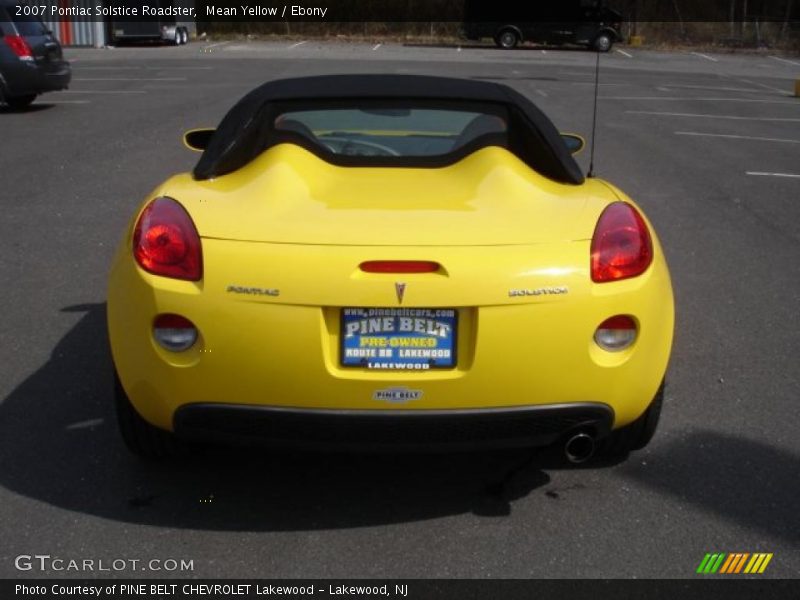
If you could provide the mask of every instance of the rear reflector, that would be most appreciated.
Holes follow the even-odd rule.
[[[635,340],[637,336],[637,327],[635,322],[632,317],[625,315],[618,315],[605,320],[600,324],[595,333],[594,338],[596,343],[602,348],[608,351],[619,351],[628,348]]]
[[[395,273],[399,274],[414,273],[426,273],[439,271],[440,266],[438,263],[430,261],[368,261],[360,264],[360,269],[365,272],[372,273]]]
[[[7,35],[3,37],[5,42],[19,59],[24,60],[33,60],[32,52],[30,47],[22,36],[16,35]]]
[[[153,331],[154,338],[160,346],[167,350],[174,352],[179,352],[187,350],[196,342],[198,334],[197,330],[193,323],[184,317],[173,314],[161,314],[154,320]]]

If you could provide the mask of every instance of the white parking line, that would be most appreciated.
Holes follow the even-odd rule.
[[[700,89],[704,90],[727,91],[739,92],[756,93],[762,93],[761,90],[749,88],[740,88],[724,87],[706,86],[692,85],[670,84],[668,83],[661,86],[665,89]]]
[[[187,78],[174,77],[176,78],[73,78],[72,81],[94,82],[109,81],[179,81],[186,81]]]
[[[127,70],[140,70],[146,67],[132,66],[80,66],[78,70],[112,70],[116,71]],[[69,62],[75,62],[74,60]]]
[[[548,95],[545,91],[536,89],[536,92],[543,97],[548,97]]]
[[[220,42],[205,46],[201,48],[201,52],[209,52],[213,49],[224,46],[230,43],[230,41],[222,41],[224,42]]]
[[[761,87],[768,90],[775,91],[788,96],[789,94],[786,90],[778,88],[764,84],[744,79],[739,78],[738,81]]]
[[[379,49],[382,45],[381,43],[378,43],[373,46],[372,51],[375,51]]]
[[[727,115],[684,113],[649,111],[629,110],[625,113],[632,114],[637,114],[663,116],[671,116],[696,118],[719,119],[754,121],[785,122],[800,122],[800,118],[766,117],[751,117]]]
[[[48,100],[42,100],[40,104],[88,104],[92,101],[84,100],[52,100],[46,99]]]
[[[727,134],[719,134],[695,132],[691,132],[675,131],[675,135],[693,136],[710,137],[714,137],[730,139],[736,139],[785,143],[800,144],[800,140],[796,140],[776,138],[756,137]]]
[[[797,102],[789,100],[769,100],[745,98],[700,97],[677,97],[673,96],[669,97],[659,96],[599,96],[598,99],[607,100],[630,100],[653,101],[682,101],[687,102],[700,101],[723,102],[758,103],[775,104],[786,104],[797,105]]]
[[[633,58],[633,55],[627,52],[620,49],[616,49],[617,52],[629,58]]]
[[[697,52],[691,52],[693,55],[704,58],[704,59],[715,62],[718,62],[718,59],[715,58],[705,54]]]
[[[790,60],[774,56],[768,56],[768,58],[785,63],[792,64],[790,65],[800,66],[800,62]]]
[[[289,46],[288,49],[292,49],[300,46],[307,43],[307,41],[300,41],[302,42],[298,42]]]
[[[95,427],[104,423],[104,418],[96,418],[70,424],[65,427],[65,429],[70,430],[80,429],[91,428]]]
[[[632,84],[626,83],[606,83],[602,82],[597,85],[602,86],[628,86]],[[587,85],[594,86],[596,82],[592,81],[587,81],[585,82],[571,82],[572,85]]]
[[[800,178],[800,174],[779,173],[769,172],[757,172],[747,171],[746,174],[750,176],[768,176],[772,177],[795,178]]]
[[[216,67],[210,66],[159,66],[155,67],[151,66],[147,67],[131,66],[81,66],[76,69],[76,71],[92,70],[109,70],[113,71],[134,70],[163,71],[161,70],[211,70]]]
[[[63,90],[53,93],[70,94],[146,94],[147,92],[143,90]]]

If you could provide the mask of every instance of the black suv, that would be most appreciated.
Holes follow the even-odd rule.
[[[37,15],[30,15],[30,5],[10,0],[0,0],[0,100],[15,109],[25,108],[33,102],[37,95],[46,92],[64,89],[68,87],[71,77],[70,64],[64,60],[61,46]],[[26,6],[29,14],[24,14]]]
[[[483,38],[492,38],[499,47],[510,49],[525,41],[554,45],[569,44],[582,45],[601,52],[608,52],[616,41],[621,41],[620,29],[623,18],[620,13],[607,7],[603,0],[544,0],[533,1],[516,0],[512,3],[496,0],[490,3],[480,0],[467,0],[465,4],[465,21],[462,27],[462,33],[466,39],[478,41]]]

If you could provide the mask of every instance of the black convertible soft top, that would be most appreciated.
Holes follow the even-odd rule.
[[[579,184],[584,181],[583,175],[552,122],[526,97],[507,86],[492,82],[430,76],[406,75],[330,75],[278,80],[266,83],[247,94],[224,117],[192,173],[197,180],[204,180],[230,173],[246,165],[268,148],[286,141],[302,145],[327,160],[350,166],[363,166],[364,162],[353,161],[353,157],[335,157],[322,154],[322,149],[308,147],[307,140],[293,132],[276,130],[273,123],[278,115],[299,105],[355,100],[397,102],[417,100],[427,103],[443,102],[451,106],[455,103],[500,105],[509,114],[508,131],[502,145],[543,176],[561,183]],[[407,166],[434,167],[453,162],[483,146],[499,143],[488,134],[459,153],[440,157],[427,157],[404,161]]]

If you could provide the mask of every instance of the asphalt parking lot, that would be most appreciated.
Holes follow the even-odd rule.
[[[327,43],[298,41],[194,43],[180,48],[67,49],[74,68],[72,88],[40,98],[28,112],[0,111],[0,137],[3,141],[0,297],[5,315],[0,327],[0,577],[83,576],[87,573],[17,571],[15,556],[42,553],[67,559],[192,559],[193,572],[111,572],[98,575],[234,577],[691,577],[706,552],[767,552],[775,555],[764,577],[800,577],[800,254],[800,100],[792,95],[800,58],[766,54],[664,53],[622,48],[602,57],[595,171],[636,198],[657,228],[671,268],[677,308],[676,336],[661,427],[651,446],[624,462],[568,467],[549,454],[505,453],[423,456],[303,454],[228,451],[175,465],[147,466],[128,454],[118,436],[111,403],[111,366],[105,335],[105,284],[113,249],[135,208],[156,184],[174,172],[189,170],[198,156],[181,146],[181,133],[192,127],[213,126],[239,97],[265,80],[306,74],[366,72],[438,74],[503,81],[532,98],[562,130],[589,135],[592,118],[594,55],[584,51]]]

